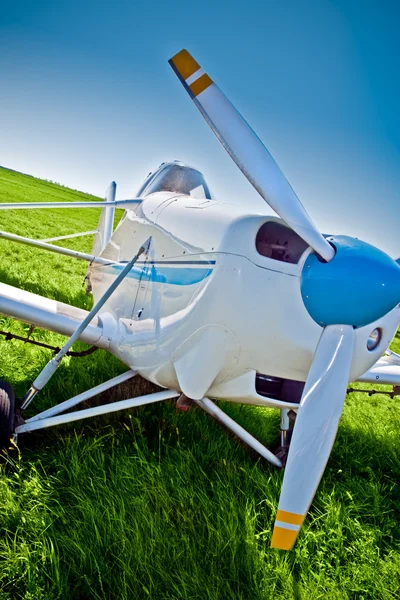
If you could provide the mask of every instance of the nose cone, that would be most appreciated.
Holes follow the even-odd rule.
[[[373,246],[360,240],[345,236],[333,236],[328,239],[336,248],[336,256],[328,263],[321,263],[315,254],[311,254],[304,265],[301,281],[301,291],[304,303],[311,317],[322,326],[334,324],[345,324],[361,327],[380,318],[392,310],[400,301],[400,265],[386,254]]]

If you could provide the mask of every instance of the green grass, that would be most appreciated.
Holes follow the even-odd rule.
[[[0,467],[0,600],[33,599],[224,599],[398,599],[400,592],[400,526],[399,522],[400,428],[399,398],[349,393],[332,456],[294,551],[286,553],[268,548],[283,475],[239,444],[197,407],[186,413],[177,413],[172,402],[21,436],[19,446]],[[86,263],[0,240],[0,281],[88,309],[91,304],[82,287]],[[61,401],[125,370],[121,363],[101,350],[85,358],[67,358],[35,403],[37,409]],[[0,212],[0,228],[38,239],[96,228],[99,211],[69,210]],[[49,351],[0,337],[1,376],[13,383],[20,398],[51,355]],[[0,168],[0,201],[79,200],[89,196]],[[269,446],[277,442],[278,414],[272,410],[226,404],[224,409]],[[133,381],[102,397],[102,401],[122,398],[152,389],[145,381]],[[27,326],[1,316],[0,328],[19,333],[27,332]],[[64,337],[37,330],[33,338],[60,345]],[[64,244],[89,252],[92,238],[81,238]],[[399,334],[391,345],[400,351]]]

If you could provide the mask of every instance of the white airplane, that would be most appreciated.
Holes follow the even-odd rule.
[[[348,236],[322,236],[265,147],[225,96],[185,49],[169,61],[190,97],[239,168],[279,218],[257,213],[249,207],[218,202],[213,198],[201,172],[178,162],[162,164],[143,184],[136,199],[115,201],[115,183],[108,189],[105,202],[1,204],[0,209],[103,207],[92,255],[67,250],[44,242],[0,232],[1,237],[89,261],[88,278],[95,306],[88,312],[0,283],[0,313],[71,337],[61,351],[51,360],[29,388],[14,419],[14,399],[11,385],[3,383],[0,393],[0,430],[3,444],[23,433],[140,405],[178,397],[177,406],[186,410],[193,402],[211,414],[275,466],[286,466],[271,545],[289,551],[295,542],[326,465],[336,435],[349,381],[389,383],[400,393],[400,356],[387,350],[400,322],[400,267],[392,258],[373,246]],[[127,372],[26,420],[23,412],[49,379],[76,338],[107,350],[130,367]],[[210,398],[280,409],[281,415],[281,447],[275,455],[222,411]],[[166,391],[65,414],[65,410],[137,374],[162,387]],[[114,208],[126,208],[122,219],[113,232]],[[295,422],[290,442],[289,427]]]

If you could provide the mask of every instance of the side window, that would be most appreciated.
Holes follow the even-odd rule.
[[[297,264],[301,256],[308,247],[307,243],[289,228],[275,221],[269,221],[263,225],[259,230],[256,237],[256,248],[258,253],[263,256],[279,261]]]

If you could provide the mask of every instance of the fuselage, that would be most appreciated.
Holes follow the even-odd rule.
[[[245,402],[256,402],[262,397],[256,392],[255,379],[257,373],[288,380],[305,381],[323,328],[310,317],[300,291],[301,276],[305,261],[312,251],[293,234],[280,219],[264,215],[244,212],[242,207],[170,192],[157,192],[148,196],[134,211],[126,211],[102,255],[112,261],[127,262],[134,256],[142,243],[151,235],[152,241],[148,256],[142,256],[115,294],[108,302],[101,316],[114,331],[110,350],[128,365],[146,378],[163,387],[182,390],[186,395],[208,395]],[[371,367],[389,344],[397,328],[399,317],[397,308],[375,323],[357,329],[351,380],[355,379]],[[95,265],[92,269],[91,279],[95,301],[102,294],[122,267]],[[367,338],[375,327],[382,329],[382,341],[374,351],[367,351]],[[263,240],[259,230],[267,232]]]

